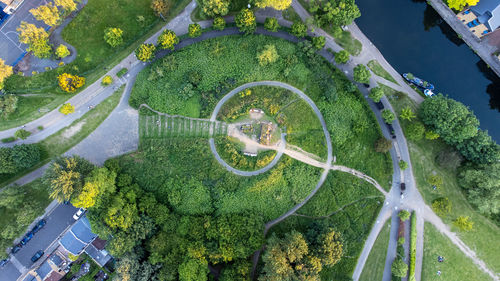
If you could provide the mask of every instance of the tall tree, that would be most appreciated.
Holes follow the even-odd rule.
[[[37,57],[42,58],[46,58],[50,56],[51,52],[51,48],[48,40],[49,36],[47,32],[42,28],[37,28],[34,24],[30,24],[23,21],[17,29],[19,33],[19,42],[29,45],[28,46],[27,50],[32,52]]]
[[[112,47],[116,47],[122,44],[123,44],[123,30],[119,28],[114,27],[110,27],[105,29],[104,34],[104,40]]]
[[[272,7],[273,9],[280,10],[284,10],[291,6],[292,0],[256,0],[255,3],[257,7],[261,8]]]
[[[167,16],[171,6],[171,1],[169,0],[152,0],[151,5],[151,7],[156,15],[160,17],[165,20],[166,15]]]
[[[500,214],[500,163],[497,162],[492,164],[472,165],[466,165],[464,169],[459,172],[458,181],[459,185],[466,191],[468,201],[473,205],[478,208],[480,212],[486,215],[495,215]]]
[[[12,66],[8,65],[6,65],[4,60],[0,58],[0,89],[4,88],[3,87],[3,83],[6,78],[13,74],[13,70]],[[0,113],[1,115],[1,111]]]
[[[318,23],[322,26],[333,25],[338,27],[348,25],[352,23],[355,19],[361,16],[361,13],[354,0],[311,0],[310,5],[310,11],[315,14],[315,18]]]
[[[474,6],[480,1],[478,0],[447,0],[446,2],[450,8],[451,8],[457,11],[461,11],[464,7],[469,6]]]
[[[36,144],[22,144],[20,145],[15,145],[12,149],[12,159],[15,165],[19,169],[26,169],[31,167],[40,161],[40,147]]]
[[[229,11],[230,0],[202,0],[202,9],[205,14],[211,17],[220,16],[225,16]]]
[[[60,7],[63,11],[64,14],[68,14],[76,10],[77,6],[77,5],[74,0],[55,0],[54,2],[56,6]]]
[[[47,25],[52,26],[58,25],[59,24],[61,20],[60,13],[56,5],[55,7],[52,2],[47,3],[49,4],[39,6],[36,8],[30,10],[30,12],[37,20],[42,21]]]
[[[461,143],[457,145],[457,148],[462,155],[468,160],[478,164],[485,164],[498,162],[500,159],[500,147],[491,137],[487,132],[488,131],[479,130],[476,136],[465,140]]]
[[[375,102],[380,102],[381,98],[384,96],[384,92],[382,88],[380,87],[375,87],[370,90],[370,92],[369,97]]]
[[[165,29],[159,37],[157,43],[160,49],[165,49],[174,50],[175,46],[175,45],[179,43],[179,39],[174,31],[166,29]]]
[[[369,83],[369,80],[371,76],[371,74],[367,67],[366,66],[362,64],[358,64],[354,69],[353,76],[354,74],[354,80],[357,82],[366,84]]]
[[[85,180],[85,185],[84,185],[81,193],[72,200],[72,204],[76,207],[90,208],[99,203],[99,198],[102,198],[104,194],[109,193],[115,192],[115,185],[116,173],[108,170],[107,168],[98,168],[93,170],[90,174]]]
[[[254,33],[256,29],[256,18],[252,10],[247,9],[243,9],[236,15],[235,20],[236,24],[240,31],[245,33],[248,34]]]

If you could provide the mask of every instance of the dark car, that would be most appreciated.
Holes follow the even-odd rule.
[[[35,254],[31,259],[32,262],[34,263],[40,259],[44,254],[44,251],[40,250],[35,253]]]
[[[22,247],[22,243],[21,245],[20,243],[16,245],[12,248],[11,253],[14,254],[18,252]]]
[[[400,187],[401,191],[405,191],[405,187],[406,189],[405,184],[406,183],[401,183]]]
[[[379,101],[380,102],[375,103],[375,104],[377,108],[377,109],[382,110],[384,109],[384,107],[383,103]]]
[[[35,225],[31,231],[32,234],[33,232],[33,234],[38,232],[39,230],[43,228],[46,223],[47,222],[43,219],[41,220]]]
[[[9,262],[9,258],[7,258],[0,261],[0,267],[2,267],[8,263]]]
[[[24,245],[32,239],[33,235],[33,233],[32,232],[28,232],[21,241],[21,244]]]

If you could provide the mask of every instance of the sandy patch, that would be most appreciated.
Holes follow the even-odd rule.
[[[78,123],[77,124],[72,126],[65,130],[63,134],[62,133],[63,138],[70,138],[80,131],[82,127],[86,122],[87,121],[82,121]]]

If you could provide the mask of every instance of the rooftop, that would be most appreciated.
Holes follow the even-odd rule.
[[[481,0],[478,4],[470,8],[478,17],[479,21],[487,26],[491,31],[495,30],[500,27],[500,1],[496,0]]]

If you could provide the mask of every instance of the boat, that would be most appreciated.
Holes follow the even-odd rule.
[[[434,85],[426,81],[414,76],[412,73],[404,73],[403,76],[406,80],[420,88],[431,90],[434,90]]]
[[[425,96],[427,97],[431,97],[435,94],[434,93],[433,91],[429,89],[425,89],[424,92]]]

